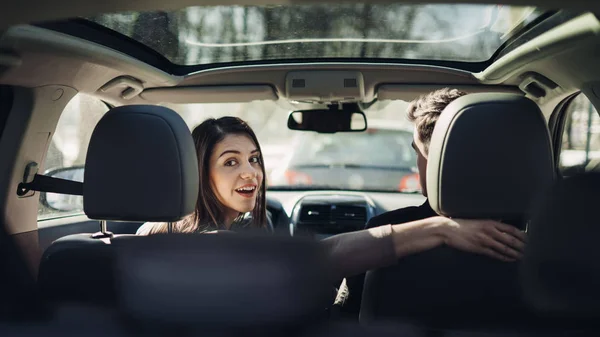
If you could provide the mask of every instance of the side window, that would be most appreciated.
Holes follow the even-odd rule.
[[[571,176],[579,173],[591,171],[600,171],[600,116],[594,106],[584,94],[580,93],[577,97],[573,99],[567,108],[566,112],[562,142],[559,160],[559,170],[563,176]]]
[[[91,135],[95,126],[109,109],[101,100],[85,94],[77,94],[68,104],[62,113],[52,139],[44,161],[45,174],[50,174],[55,177],[72,180],[83,181],[83,168]],[[83,209],[82,196],[71,196],[48,193],[40,193],[40,201],[38,211],[38,220],[48,219],[82,213]]]

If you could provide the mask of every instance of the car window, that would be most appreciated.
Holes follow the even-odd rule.
[[[289,3],[284,5],[246,6],[197,6],[168,11],[109,13],[86,18],[96,23],[146,45],[176,64],[189,65],[228,62],[263,60],[347,58],[416,59],[479,62],[488,60],[513,37],[525,31],[528,24],[540,17],[545,11],[537,8],[487,4],[416,4],[394,3],[379,4],[347,3],[308,3],[299,4]]]
[[[587,97],[582,92],[571,101],[567,108],[565,118],[561,149],[559,159],[559,170],[563,176],[570,176],[579,173],[590,171],[600,171],[600,117],[596,109]]]
[[[52,139],[44,161],[44,174],[51,174],[55,177],[72,180],[83,181],[83,170],[72,171],[64,170],[67,168],[80,167],[84,166],[88,147],[92,132],[95,126],[109,109],[101,100],[85,94],[77,94],[67,105],[62,113]],[[67,215],[83,213],[83,198],[79,196],[68,196],[49,193],[40,193],[40,201],[38,209],[38,220],[49,219]]]

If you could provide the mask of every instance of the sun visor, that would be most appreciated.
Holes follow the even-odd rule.
[[[233,85],[229,86],[199,86],[154,88],[146,89],[140,94],[141,98],[152,103],[181,103],[185,104],[194,103],[238,103],[265,100],[274,101],[278,99],[276,92],[270,85]]]
[[[453,88],[469,93],[504,93],[523,94],[518,87],[506,86],[467,85],[454,85],[430,84],[426,85],[408,84],[383,84],[378,87],[377,92],[378,100],[397,100],[412,101],[420,96],[446,87]]]

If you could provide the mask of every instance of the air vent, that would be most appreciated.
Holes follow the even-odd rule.
[[[355,206],[338,206],[333,208],[332,213],[332,221],[337,223],[350,224],[354,224],[358,223],[361,224],[365,224],[367,216],[365,207]]]
[[[367,210],[366,206],[349,203],[330,203],[324,201],[317,203],[303,203],[300,207],[296,224],[296,229],[301,232],[308,232],[324,234],[336,234],[363,229],[367,221]]]
[[[331,205],[303,205],[300,214],[300,221],[304,223],[328,223],[331,218]]]
[[[304,88],[306,86],[305,79],[293,79],[292,82],[292,87],[295,88]]]
[[[357,86],[357,79],[355,78],[348,78],[344,79],[344,87],[347,88],[356,88]]]

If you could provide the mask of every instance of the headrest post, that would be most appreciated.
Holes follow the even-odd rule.
[[[114,233],[107,231],[107,225],[106,220],[100,220],[100,231],[96,233],[92,234],[92,238],[112,238]]]
[[[168,222],[167,225],[167,230],[168,234],[171,234],[173,231],[173,224],[172,222]]]

